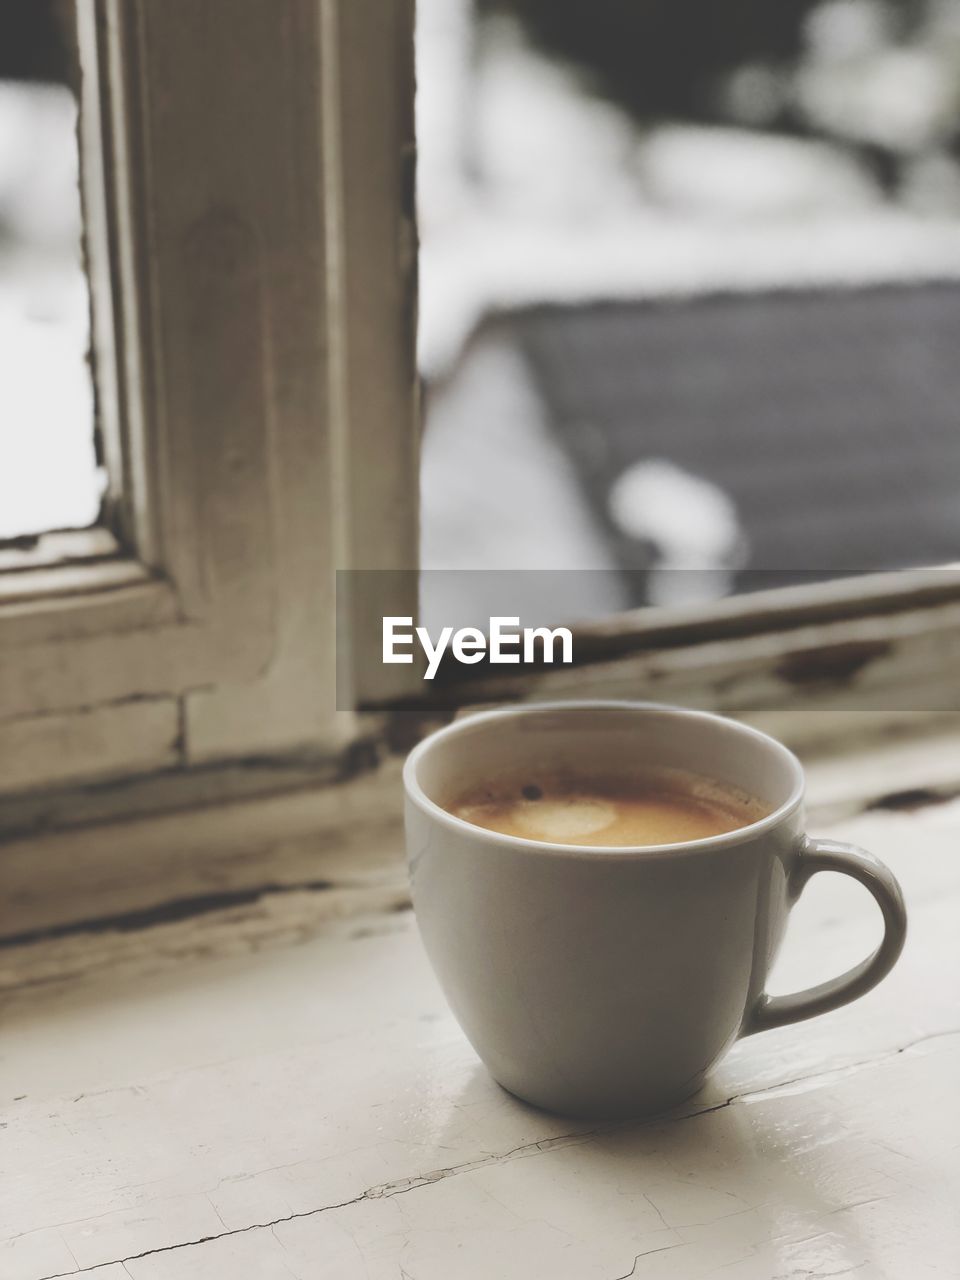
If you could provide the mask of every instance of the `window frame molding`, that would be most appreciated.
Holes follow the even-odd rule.
[[[212,761],[336,744],[351,734],[350,719],[334,707],[334,567],[368,563],[415,565],[417,515],[397,498],[416,470],[415,285],[416,243],[412,205],[413,14],[411,1],[288,0],[281,11],[269,0],[237,0],[226,28],[189,0],[77,0],[86,253],[93,300],[92,344],[99,422],[110,479],[105,514],[117,546],[95,562],[36,564],[0,581],[0,755],[23,763],[4,791],[207,766]],[[401,110],[381,118],[352,111],[357,69]],[[394,426],[379,477],[365,462],[386,413]],[[360,240],[378,233],[383,251],[363,255]],[[388,376],[370,379],[371,361]]]

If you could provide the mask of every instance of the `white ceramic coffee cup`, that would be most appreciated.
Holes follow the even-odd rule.
[[[700,1089],[708,1072],[737,1038],[830,1011],[868,992],[895,964],[905,940],[907,915],[894,875],[872,855],[851,846],[803,834],[803,772],[795,756],[775,739],[735,721],[685,709],[620,702],[572,702],[511,707],[461,719],[422,741],[405,764],[407,843],[414,907],[428,954],[457,1020],[491,1073],[507,1090],[539,1106],[574,1116],[635,1115],[668,1107]],[[443,806],[474,785],[515,773],[518,780],[545,765],[600,775],[657,769],[686,769],[743,790],[763,802],[770,815],[736,831],[680,844],[649,847],[589,847],[532,841],[479,828],[452,815]],[[886,927],[875,954],[838,978],[791,996],[769,997],[764,989],[792,905],[811,876],[825,870],[844,872],[863,883],[879,904]]]

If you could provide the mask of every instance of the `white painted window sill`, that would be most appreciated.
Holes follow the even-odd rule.
[[[956,1000],[960,961],[960,801],[909,812],[869,812],[829,827],[884,857],[902,880],[911,915],[910,936],[899,967],[874,993],[838,1013],[741,1042],[702,1094],[667,1119],[599,1127],[543,1115],[506,1096],[486,1075],[449,1014],[422,953],[409,910],[313,922],[294,894],[272,905],[272,931],[263,929],[263,905],[231,917],[157,926],[143,934],[77,941],[105,957],[80,979],[54,963],[4,996],[5,1050],[1,1067],[6,1175],[0,1196],[9,1237],[0,1248],[0,1275],[9,1280],[88,1274],[103,1280],[237,1280],[295,1276],[307,1280],[594,1280],[721,1277],[738,1280],[847,1275],[913,1280],[958,1274],[960,1020]],[[784,990],[818,981],[866,954],[880,933],[870,898],[843,877],[820,876],[796,910],[774,986]]]

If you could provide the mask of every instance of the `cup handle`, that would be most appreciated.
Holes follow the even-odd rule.
[[[875,856],[854,846],[831,840],[805,837],[791,880],[792,896],[797,897],[814,874],[823,871],[837,871],[851,876],[865,886],[874,897],[883,915],[885,929],[883,939],[874,953],[844,974],[818,985],[790,995],[772,997],[765,993],[761,994],[745,1019],[741,1035],[747,1035],[806,1019],[831,1011],[864,995],[884,978],[896,962],[903,948],[907,927],[906,912],[901,888],[891,871]]]

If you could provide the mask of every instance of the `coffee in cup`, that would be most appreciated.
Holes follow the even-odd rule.
[[[764,817],[768,811],[758,798],[701,775],[677,769],[616,776],[536,770],[485,782],[472,787],[445,806],[452,815],[484,829],[524,839],[582,846],[648,846],[677,844],[735,831]]]

